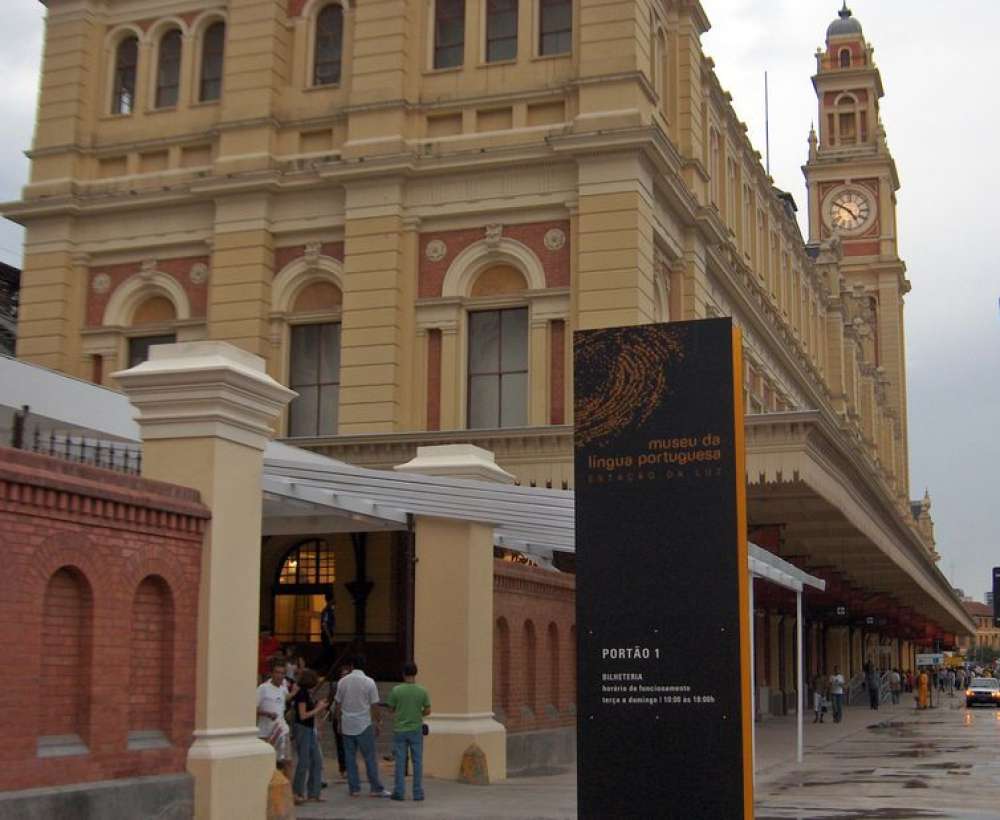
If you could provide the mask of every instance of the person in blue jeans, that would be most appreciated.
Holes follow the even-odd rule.
[[[393,727],[394,731],[393,745],[395,768],[394,788],[391,796],[393,800],[402,801],[405,797],[405,770],[408,753],[412,760],[412,791],[414,800],[423,801],[422,774],[423,718],[431,713],[431,704],[427,689],[414,682],[418,671],[416,664],[410,662],[405,665],[403,671],[404,682],[392,689],[386,704],[394,713]]]
[[[316,716],[326,711],[329,703],[325,700],[314,701],[312,692],[318,684],[318,677],[312,669],[305,669],[299,675],[298,681],[299,687],[292,700],[295,727],[294,738],[297,761],[293,781],[293,791],[294,801],[297,805],[308,801],[325,802],[321,795],[323,775],[323,757],[319,745],[315,727]]]
[[[357,798],[361,790],[356,754],[359,750],[363,757],[372,797],[380,798],[391,796],[380,781],[375,746],[376,729],[372,718],[378,719],[374,711],[378,708],[379,698],[376,683],[363,672],[364,660],[360,655],[346,664],[350,671],[338,681],[335,699],[336,703],[334,721],[339,720],[345,748],[349,794]]]

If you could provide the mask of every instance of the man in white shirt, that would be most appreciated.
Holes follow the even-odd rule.
[[[833,709],[833,718],[835,723],[839,723],[843,717],[843,710],[844,690],[845,680],[838,667],[834,666],[834,673],[831,677],[830,683],[830,687]]]
[[[287,778],[291,779],[291,759],[289,737],[290,731],[284,715],[290,694],[285,681],[286,666],[283,658],[277,657],[272,660],[269,679],[258,686],[257,693],[257,706],[258,736],[275,748],[277,765]]]
[[[372,797],[391,797],[390,792],[384,788],[379,776],[375,747],[375,737],[377,729],[372,720],[378,721],[376,711],[379,695],[375,682],[363,672],[364,660],[360,655],[347,663],[350,672],[338,681],[335,699],[335,721],[339,719],[345,747],[349,793],[353,797],[359,796],[361,789],[356,754],[359,749],[364,759]]]

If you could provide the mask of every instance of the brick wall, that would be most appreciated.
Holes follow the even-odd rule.
[[[499,561],[495,561],[494,577],[494,712],[510,733],[574,726],[576,697],[575,576]]]
[[[0,643],[9,668],[18,671],[9,682],[0,757],[0,791],[183,771],[194,724],[194,678],[197,606],[202,538],[208,513],[193,490],[33,454],[0,448],[0,555],[4,556],[0,585]],[[160,731],[150,749],[129,748],[129,732]]]

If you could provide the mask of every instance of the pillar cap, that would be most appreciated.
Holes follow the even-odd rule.
[[[516,477],[497,466],[494,453],[471,444],[450,444],[444,445],[418,447],[416,457],[404,464],[395,466],[396,471],[442,476],[506,484],[513,484]]]
[[[111,374],[137,410],[137,419],[143,440],[217,437],[263,450],[274,434],[274,423],[287,403],[297,395],[267,375],[263,359],[224,341],[198,341],[152,346],[148,360],[132,368]]]

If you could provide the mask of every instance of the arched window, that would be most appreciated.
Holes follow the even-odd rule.
[[[840,68],[850,68],[852,59],[851,51],[846,48],[842,48],[839,53]]]
[[[137,329],[137,333],[151,333],[176,320],[176,311],[172,302],[166,296],[154,295],[146,299],[137,306],[132,316],[131,326]],[[172,333],[155,332],[150,335],[137,335],[128,337],[128,367],[133,367],[148,360],[150,348],[155,345],[170,344],[176,342],[176,334]]]
[[[313,84],[317,86],[339,84],[341,80],[341,70],[343,43],[343,8],[337,4],[331,4],[322,9],[316,20],[316,28]]]
[[[67,746],[67,739],[83,753],[88,732],[92,639],[92,592],[87,580],[75,569],[64,566],[50,577],[44,593],[41,632],[41,646],[50,648],[43,652],[40,682],[59,682],[50,689],[45,707],[38,710],[39,749],[42,754],[46,745],[45,738],[59,738],[58,745]]]
[[[838,116],[838,144],[844,145],[856,143],[858,139],[857,116],[857,101],[851,95],[844,95],[837,100]]]
[[[549,704],[558,711],[561,703],[560,680],[561,663],[560,654],[560,645],[558,627],[554,622],[550,622],[548,629],[548,649],[547,653],[550,665],[549,685],[550,683]]]
[[[205,30],[203,38],[200,80],[199,101],[204,102],[218,100],[221,96],[223,72],[225,39],[226,29],[225,23],[219,21],[211,25]]]
[[[524,705],[533,712],[537,713],[537,644],[535,627],[531,620],[527,620],[524,624],[523,649],[524,655]]]
[[[325,605],[325,594],[333,592],[336,579],[336,559],[334,546],[323,539],[313,539],[296,544],[286,555],[280,569],[273,589],[274,599],[274,635],[280,642],[311,643],[320,643],[320,618]]]
[[[138,39],[134,36],[129,36],[122,40],[118,45],[116,52],[113,85],[112,114],[129,114],[134,111],[138,60]]]
[[[173,674],[173,632],[174,610],[170,589],[163,579],[155,576],[148,576],[137,587],[132,605],[128,697],[129,714],[128,721],[130,741],[142,741],[148,739],[141,736],[153,731],[166,732],[170,727]]]
[[[469,313],[468,388],[468,426],[471,430],[526,426],[527,421],[528,383],[528,307],[475,311]]]
[[[177,29],[172,29],[162,36],[159,47],[156,85],[155,104],[156,108],[172,107],[177,105],[179,95],[182,39],[181,32]]]
[[[505,618],[501,617],[496,620],[496,631],[494,643],[494,701],[496,708],[504,713],[501,717],[505,720],[510,708],[510,632],[508,624]]]
[[[434,8],[434,29],[433,68],[437,69],[462,66],[464,59],[465,7],[466,0],[436,0]]]

